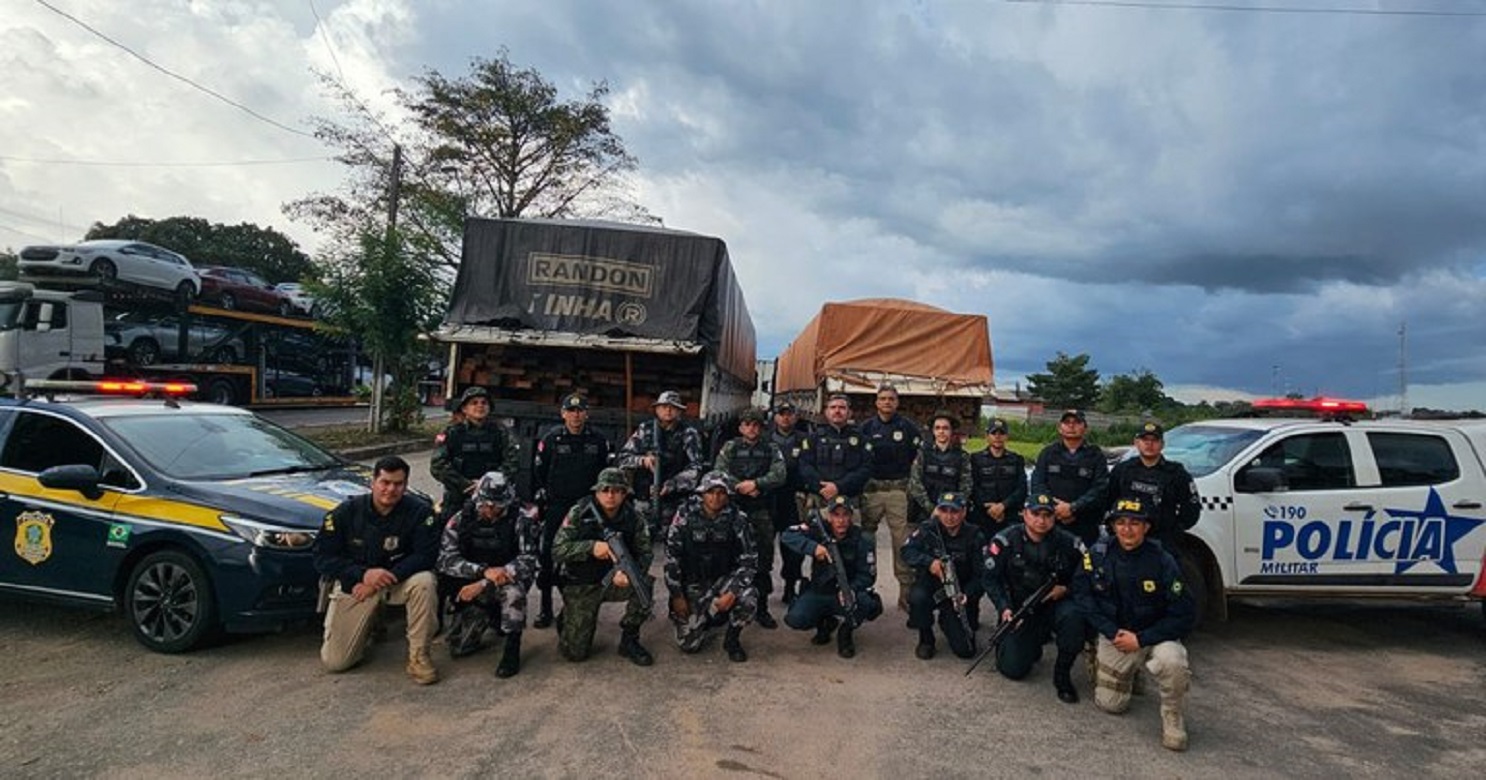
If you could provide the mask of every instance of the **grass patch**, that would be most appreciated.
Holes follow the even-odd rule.
[[[297,429],[296,433],[332,451],[343,450],[351,448],[403,442],[411,440],[425,440],[431,445],[435,436],[442,431],[447,423],[426,421],[413,426],[409,430],[395,433],[384,432],[375,435],[368,432],[364,423],[310,427]]]

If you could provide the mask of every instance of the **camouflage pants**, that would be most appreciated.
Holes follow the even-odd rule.
[[[712,604],[724,592],[720,582],[707,589],[698,586],[690,586],[685,590],[689,609],[689,617],[682,621],[673,612],[670,616],[675,628],[677,645],[684,652],[695,652],[700,649],[706,637],[708,630],[726,623],[729,627],[740,628],[752,622],[759,604],[760,594],[754,586],[749,586],[734,594],[737,600],[728,612],[712,614]]]
[[[456,611],[473,606],[485,612],[491,622],[497,622],[502,633],[511,633],[524,630],[526,623],[528,584],[513,582],[501,586],[488,586],[483,590],[470,602],[455,602]],[[472,581],[459,581],[459,586],[465,585]]]
[[[569,584],[560,589],[563,602],[560,625],[559,650],[562,656],[569,661],[583,661],[590,653],[601,606],[604,602],[626,602],[626,608],[620,624],[623,630],[637,632],[650,615],[650,611],[642,607],[632,588],[613,588],[600,584],[583,585]],[[642,587],[651,588],[649,578]]]
[[[773,568],[774,564],[775,532],[771,512],[767,507],[753,509],[748,514],[758,554],[758,567],[754,583],[761,604],[765,604],[773,590]]]

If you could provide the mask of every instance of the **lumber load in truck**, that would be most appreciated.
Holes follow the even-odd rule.
[[[853,414],[859,418],[873,411],[869,398],[884,382],[896,386],[903,401],[902,413],[925,420],[938,406],[959,410],[963,416],[974,420],[982,400],[990,396],[994,387],[988,321],[984,315],[958,314],[917,302],[899,299],[866,299],[827,303],[778,358],[774,394],[813,412],[819,412],[826,394],[843,392],[853,396]]]

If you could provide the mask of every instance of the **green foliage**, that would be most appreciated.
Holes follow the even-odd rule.
[[[261,228],[253,224],[226,225],[192,217],[172,217],[159,221],[130,215],[111,225],[96,223],[88,230],[85,239],[129,239],[143,241],[170,249],[187,256],[195,266],[219,265],[243,268],[255,272],[271,283],[297,281],[313,275],[314,266],[309,256],[302,252],[293,240],[271,228]]]
[[[1164,384],[1149,369],[1141,369],[1132,373],[1115,375],[1109,379],[1102,391],[1098,407],[1101,411],[1111,414],[1151,414],[1159,417],[1163,411],[1179,404],[1164,394]]]
[[[1099,397],[1099,372],[1087,367],[1091,357],[1086,353],[1071,357],[1060,350],[1054,359],[1046,363],[1047,372],[1028,375],[1029,390],[1035,396],[1042,399],[1049,408],[1092,408]]]
[[[8,249],[0,252],[0,281],[15,281],[18,277],[18,255]]]
[[[561,101],[556,87],[534,69],[516,67],[504,49],[496,59],[474,58],[469,74],[453,80],[431,69],[415,79],[415,88],[396,93],[411,122],[390,132],[385,121],[341,85],[327,78],[321,79],[346,110],[341,119],[316,118],[316,136],[341,152],[337,158],[347,166],[347,178],[337,193],[316,193],[285,205],[286,212],[351,245],[363,226],[381,218],[392,190],[389,135],[396,135],[405,155],[399,185],[399,223],[411,250],[453,269],[458,265],[465,216],[567,218],[592,217],[649,222],[651,217],[628,196],[625,177],[637,164],[610,126],[607,83],[598,82],[578,100]]]

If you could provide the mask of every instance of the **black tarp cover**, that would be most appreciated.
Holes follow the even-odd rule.
[[[721,239],[675,230],[596,221],[473,218],[466,221],[461,263],[445,322],[445,326],[483,326],[700,343],[724,371],[749,383],[755,375],[756,336],[744,297],[731,266],[726,245]]]

